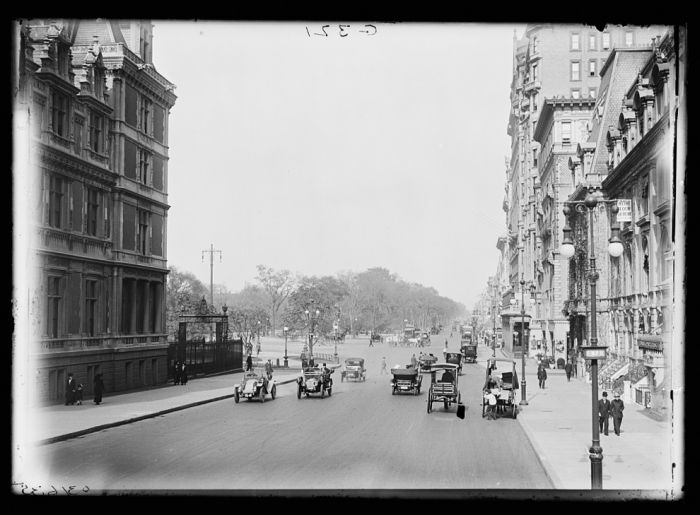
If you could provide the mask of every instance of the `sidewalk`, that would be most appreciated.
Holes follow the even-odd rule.
[[[525,375],[528,405],[519,407],[518,420],[525,431],[556,489],[591,490],[591,468],[588,450],[592,443],[592,386],[582,378],[573,377],[568,382],[564,370],[549,369],[544,389],[540,389],[536,373],[537,365],[535,359],[527,358]],[[664,499],[671,498],[672,485],[670,421],[656,421],[644,413],[644,408],[626,400],[620,436],[615,435],[611,419],[608,437],[601,433],[600,444],[603,450],[603,490],[651,490],[655,492],[643,492],[645,498]],[[518,358],[518,372],[521,376],[521,362]],[[501,356],[508,357],[505,352],[499,349]],[[680,485],[675,485],[677,495]]]
[[[233,397],[234,386],[239,383],[243,375],[242,371],[209,376],[191,378],[186,385],[175,385],[171,382],[166,385],[143,390],[103,396],[103,404],[95,405],[91,398],[86,398],[81,405],[66,406],[62,404],[36,408],[36,421],[27,428],[31,435],[26,435],[28,441],[44,444],[65,440],[100,430],[157,416],[198,405]],[[300,376],[300,361],[289,359],[289,368],[274,368],[273,377],[277,384],[286,384],[294,381]],[[261,351],[260,358],[267,359]]]

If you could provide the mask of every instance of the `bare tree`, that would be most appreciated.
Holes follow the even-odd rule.
[[[272,327],[272,333],[275,334],[277,313],[281,305],[290,294],[294,285],[294,281],[291,272],[287,270],[276,271],[272,268],[261,265],[257,265],[258,274],[256,278],[260,283],[267,294],[269,298]]]

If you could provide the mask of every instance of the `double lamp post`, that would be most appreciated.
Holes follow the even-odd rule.
[[[592,407],[592,444],[589,450],[589,457],[591,464],[591,489],[602,489],[602,470],[603,450],[600,445],[598,406],[598,359],[605,359],[607,346],[598,346],[596,313],[596,282],[599,277],[596,267],[595,249],[594,240],[593,214],[599,204],[611,204],[612,221],[608,249],[610,256],[617,259],[623,252],[623,246],[619,236],[619,226],[616,219],[616,215],[618,211],[617,200],[605,200],[600,188],[590,187],[584,200],[566,202],[563,210],[566,220],[563,230],[563,239],[561,249],[561,255],[568,259],[574,256],[576,250],[571,235],[572,230],[569,224],[568,218],[571,213],[571,205],[579,213],[588,212],[589,246],[589,263],[588,278],[590,282],[591,316],[591,334],[589,340],[590,345],[581,348],[585,358],[591,362]]]

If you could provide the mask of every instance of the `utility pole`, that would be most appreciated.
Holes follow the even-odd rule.
[[[212,243],[210,244],[210,250],[202,250],[202,262],[204,262],[204,254],[208,252],[210,255],[210,306],[214,306],[213,297],[213,277],[214,257],[214,253],[219,253],[221,263],[222,259],[222,255],[221,250],[215,250]],[[213,326],[210,325],[210,342],[213,342]]]

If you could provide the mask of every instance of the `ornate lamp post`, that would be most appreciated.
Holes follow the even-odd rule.
[[[316,321],[320,313],[319,309],[313,310],[313,306],[314,300],[311,300],[312,306],[311,313],[308,308],[305,311],[305,313],[307,320],[310,324],[310,330],[308,334],[309,360],[313,359],[313,341]]]
[[[288,369],[288,364],[287,345],[287,337],[288,327],[284,325],[283,332],[284,330],[285,344],[284,367]]]
[[[616,200],[606,200],[602,198],[602,191],[598,188],[589,187],[588,193],[583,201],[574,201],[566,203],[563,209],[566,218],[561,249],[561,253],[564,257],[570,258],[575,254],[575,249],[568,220],[571,210],[570,205],[574,206],[577,212],[583,213],[588,209],[589,243],[589,259],[590,263],[588,277],[590,284],[591,314],[591,332],[588,346],[582,348],[585,358],[591,361],[592,409],[592,444],[589,450],[589,458],[591,462],[591,489],[602,489],[602,470],[603,450],[600,444],[598,413],[598,359],[605,358],[607,346],[598,346],[596,314],[596,282],[599,277],[596,266],[593,225],[593,213],[599,203],[611,203],[611,212],[613,216],[612,233],[609,242],[608,251],[611,257],[617,258],[623,253],[623,247],[619,237],[619,227],[616,220],[618,209]]]
[[[521,328],[519,337],[521,352],[522,373],[521,390],[521,397],[520,406],[527,406],[528,404],[526,392],[525,359],[526,351],[524,345],[525,321],[525,307],[524,298],[525,280],[521,274],[520,286],[521,288]]]
[[[337,314],[336,323],[335,321],[334,328],[335,345],[334,356],[336,363],[338,360],[337,346],[339,337],[340,312],[340,308],[336,306]]]

